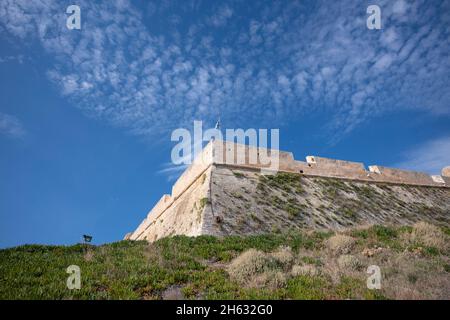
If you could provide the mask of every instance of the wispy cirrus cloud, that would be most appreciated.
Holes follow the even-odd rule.
[[[413,150],[404,155],[406,160],[396,165],[396,167],[425,172],[432,174],[440,174],[442,169],[447,166],[450,166],[450,136],[446,137],[443,137],[429,141],[427,143],[418,146]]]
[[[225,5],[221,7],[220,7],[216,13],[210,18],[209,23],[216,27],[221,27],[226,25],[228,20],[232,17],[233,13],[233,11],[229,6]]]
[[[20,120],[16,117],[15,116],[3,113],[0,112],[0,134],[6,135],[6,136],[14,138],[19,138],[23,137],[26,133],[26,132]]]
[[[251,3],[244,8],[239,2],[231,1],[225,5],[201,8],[197,1],[164,1],[162,5],[148,5],[151,10],[139,11],[130,1],[77,1],[82,9],[82,31],[68,31],[65,26],[65,8],[59,0],[43,0],[39,2],[23,0],[4,0],[0,5],[0,31],[3,37],[37,40],[55,63],[49,67],[48,76],[73,103],[89,115],[125,128],[138,135],[150,136],[165,133],[176,127],[191,124],[194,118],[212,122],[220,116],[225,121],[241,125],[247,121],[257,121],[263,125],[292,121],[306,113],[327,112],[333,120],[328,124],[329,135],[338,139],[375,115],[397,110],[418,109],[450,118],[450,89],[450,62],[448,49],[450,45],[450,1],[377,1],[382,9],[383,30],[367,30],[366,25],[367,1],[353,1],[334,3],[328,1]],[[149,14],[161,30],[167,22],[169,32],[154,31],[146,22],[145,14]]]
[[[158,170],[157,173],[166,176],[168,182],[175,181],[185,170],[189,166],[185,164],[175,165],[171,162],[169,162],[162,165],[162,169]]]
[[[0,56],[0,63],[7,63],[12,61],[17,62],[20,64],[22,64],[24,60],[24,56],[22,55],[15,56],[11,55],[7,56]]]
[[[204,146],[207,142],[202,140],[194,141],[196,140],[190,141],[180,140],[179,142],[183,148],[172,150],[172,152],[176,152],[178,149],[179,153],[171,154],[171,162],[167,162],[163,164],[161,169],[157,171],[158,174],[162,174],[166,176],[169,182],[176,180],[194,160],[197,154],[202,150]]]

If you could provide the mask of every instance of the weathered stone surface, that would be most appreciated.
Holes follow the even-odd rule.
[[[442,169],[442,176],[449,177],[450,179],[450,166],[448,166]]]
[[[233,168],[222,165],[215,165],[206,171],[205,182],[201,177],[141,234],[134,234],[132,239],[145,239],[153,241],[159,238],[176,234],[196,235],[207,234],[220,236],[258,234],[304,228],[321,229],[344,229],[350,226],[376,224],[410,224],[422,220],[442,225],[450,225],[450,188],[382,184],[323,177],[315,177],[291,173],[282,173],[271,178],[262,175],[259,171],[248,168]]]
[[[435,224],[450,225],[450,179],[443,170],[441,179],[423,173],[376,166],[370,166],[367,172],[362,163],[344,161],[308,156],[306,162],[296,161],[291,152],[279,152],[280,173],[267,176],[260,170],[266,167],[260,163],[261,149],[240,145],[236,145],[230,142],[212,141],[176,182],[170,195],[164,195],[132,234],[125,236],[132,240],[145,240],[154,241],[162,237],[180,234],[192,236],[207,234],[222,236],[264,233],[303,228],[321,228],[340,229],[355,225],[378,224],[410,224],[420,220],[430,221]]]
[[[124,238],[124,240],[129,240],[132,234],[131,232],[129,233],[127,233]]]
[[[445,185],[446,183],[442,176],[438,175],[432,175],[431,177],[434,182],[438,183],[443,184]]]
[[[154,241],[162,237],[173,235],[182,235],[196,236],[205,233],[202,231],[204,215],[210,205],[209,194],[210,185],[211,168],[204,171],[197,179],[193,181],[185,191],[179,195],[179,197],[169,203],[165,209],[158,210],[158,214],[151,218],[151,222],[142,227],[141,226],[134,232],[130,238],[132,240],[145,240]]]

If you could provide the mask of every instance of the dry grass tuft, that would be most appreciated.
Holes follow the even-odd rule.
[[[284,266],[289,266],[293,262],[295,257],[293,253],[291,248],[287,246],[280,246],[276,252],[271,253],[271,256],[281,264]]]
[[[352,255],[341,255],[338,259],[337,261],[340,268],[344,270],[360,270],[363,266],[360,260],[356,257]]]
[[[416,255],[410,252],[402,252],[393,257],[386,264],[380,265],[382,273],[382,289],[386,296],[399,300],[408,299],[449,299],[450,278],[447,273],[440,268],[440,263],[433,258]]]
[[[445,234],[437,227],[426,222],[419,222],[415,224],[414,223],[412,232],[410,235],[410,242],[424,245],[430,247],[435,247],[441,250],[446,250],[448,247],[448,240]]]
[[[228,272],[231,278],[241,284],[246,284],[255,279],[257,275],[261,274],[267,271],[271,271],[274,267],[274,260],[267,254],[261,251],[253,249],[249,249],[234,259],[230,264],[227,269]]]
[[[254,288],[260,288],[264,287],[274,289],[279,288],[285,285],[289,275],[289,271],[294,260],[295,256],[289,246],[282,246],[272,253],[265,253],[261,251],[253,249],[250,249],[244,252],[230,263],[227,269],[231,279],[236,280],[239,284]]]
[[[319,270],[313,265],[294,265],[291,272],[291,275],[295,277],[296,276],[316,276],[319,274]]]
[[[287,279],[286,275],[282,271],[271,270],[270,271],[266,271],[258,275],[254,278],[248,282],[247,286],[254,288],[262,288],[274,290],[285,286]]]
[[[327,239],[326,244],[327,248],[333,253],[337,255],[346,254],[351,252],[355,245],[356,241],[354,238],[346,235],[341,234],[337,234]]]
[[[94,257],[94,252],[92,250],[88,249],[84,255],[84,260],[88,262],[92,261]]]
[[[146,259],[148,264],[155,264],[159,266],[163,266],[165,265],[163,255],[160,248],[152,244],[149,245],[145,247],[143,254]]]

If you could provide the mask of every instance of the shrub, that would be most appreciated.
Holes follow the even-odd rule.
[[[287,293],[290,298],[294,299],[298,299],[305,300],[303,299],[312,300],[316,300],[325,299],[326,295],[326,291],[328,282],[323,278],[319,277],[305,276],[298,276],[289,280],[287,284]]]
[[[267,254],[261,251],[253,249],[249,249],[234,259],[230,264],[227,269],[228,272],[231,278],[241,284],[245,284],[254,279],[257,275],[275,268],[275,264],[273,259]]]
[[[248,287],[259,288],[271,289],[272,290],[280,288],[284,286],[285,286],[287,280],[286,276],[280,271],[270,270],[262,273],[258,275],[254,278],[248,283]]]
[[[300,264],[308,264],[313,265],[319,267],[323,265],[322,261],[318,258],[313,257],[309,256],[302,256],[304,257],[299,257],[298,262],[299,260]]]
[[[319,274],[319,272],[317,268],[313,265],[301,265],[303,266],[298,265],[294,265],[291,272],[292,276],[296,277],[297,276],[315,276]]]
[[[286,204],[283,208],[283,210],[287,212],[290,218],[293,219],[299,215],[300,213],[300,209],[298,207],[291,204]]]
[[[245,175],[239,172],[235,172],[233,171],[234,176],[238,178],[243,178],[244,176]]]
[[[379,241],[386,243],[397,237],[397,230],[391,227],[376,225],[372,227],[372,228]]]
[[[338,259],[337,261],[340,268],[342,269],[359,270],[362,268],[362,264],[360,260],[356,257],[352,255],[341,255]]]
[[[345,254],[351,252],[351,251],[355,245],[355,241],[356,242],[354,238],[346,235],[341,234],[337,234],[327,239],[326,244],[327,248],[332,252],[336,254]]]
[[[205,206],[209,204],[210,204],[210,200],[206,197],[200,199],[200,204],[199,211],[202,211]]]
[[[445,264],[444,267],[444,271],[448,273],[450,273],[450,264]]]
[[[419,222],[414,224],[412,232],[410,236],[410,241],[413,243],[417,243],[429,247],[435,247],[441,250],[446,250],[448,246],[447,243],[448,240],[445,234],[437,227],[425,222]]]
[[[294,255],[292,252],[291,248],[287,246],[280,246],[277,251],[273,252],[271,255],[274,259],[284,266],[290,265],[294,259]]]

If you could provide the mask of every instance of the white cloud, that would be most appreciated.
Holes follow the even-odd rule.
[[[366,29],[365,1],[350,1],[340,4],[317,0],[313,6],[290,2],[250,5],[247,18],[231,5],[215,7],[213,15],[199,13],[197,2],[183,1],[178,2],[168,1],[149,8],[155,25],[176,15],[176,24],[167,21],[170,28],[178,27],[173,38],[171,33],[154,34],[149,30],[142,12],[136,9],[129,0],[96,2],[83,0],[78,2],[82,10],[82,30],[70,31],[65,27],[66,14],[58,0],[29,1],[25,0],[2,0],[0,6],[0,35],[39,42],[53,60],[48,76],[73,103],[89,115],[106,121],[141,135],[162,135],[176,127],[192,125],[194,119],[203,120],[212,124],[220,116],[224,122],[238,126],[247,121],[258,122],[262,127],[293,119],[302,114],[326,111],[333,118],[329,135],[337,139],[371,117],[395,109],[419,109],[450,118],[450,94],[448,90],[450,33],[446,11],[449,5],[435,6],[429,1],[419,0],[410,5],[402,1],[380,0],[384,30]],[[211,31],[211,26],[225,26],[224,32]],[[182,8],[175,15],[174,7]]]
[[[175,165],[171,163],[167,163],[163,165],[163,168],[156,172],[159,174],[162,174],[166,176],[168,182],[170,182],[174,181],[179,178],[184,171],[185,171],[188,166],[184,164],[180,165]]]
[[[221,27],[226,25],[228,19],[232,17],[233,13],[233,11],[230,7],[225,5],[218,10],[218,12],[211,17],[210,22],[213,25],[217,27]]]
[[[13,61],[17,61],[20,64],[22,64],[24,60],[24,56],[23,55],[20,55],[16,56],[6,56],[0,57],[0,63],[5,63]]]
[[[392,9],[393,13],[398,14],[404,14],[407,10],[407,6],[406,1],[402,0],[400,0],[395,2]]]
[[[22,124],[19,120],[19,119],[14,116],[3,113],[0,113],[0,134],[3,134],[13,138],[19,138],[23,137],[26,133],[25,129],[24,129]]]
[[[432,174],[440,174],[442,169],[443,168],[450,165],[450,136],[429,141],[422,145],[417,146],[414,150],[412,150],[405,155],[405,161],[398,163],[395,167],[425,172]]]
[[[394,59],[392,55],[390,54],[386,54],[377,59],[377,60],[374,66],[374,68],[382,71],[387,69],[390,66]]]

